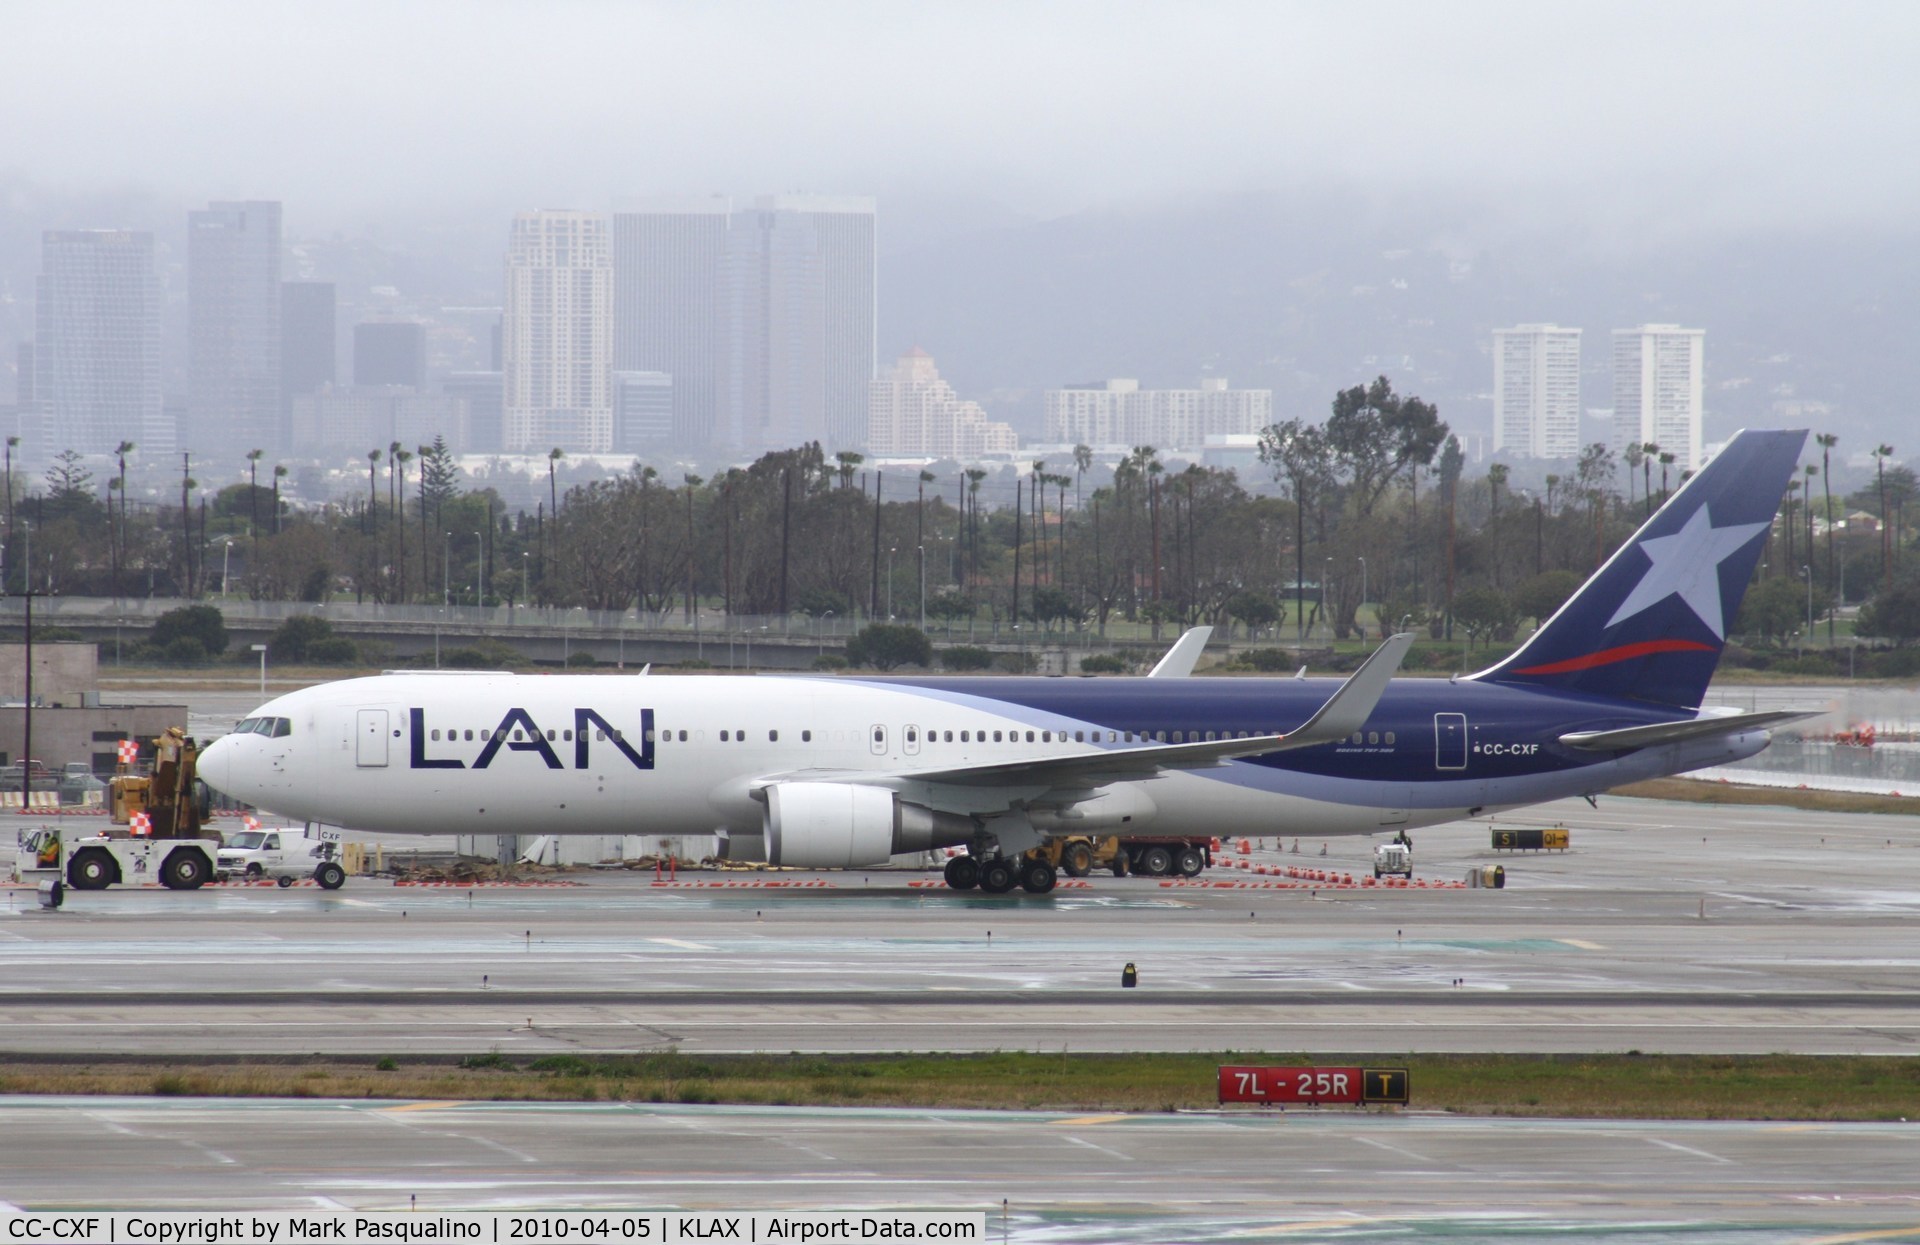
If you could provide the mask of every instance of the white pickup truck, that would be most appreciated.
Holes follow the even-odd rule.
[[[1413,871],[1411,848],[1409,844],[1397,840],[1378,845],[1374,850],[1373,872],[1376,879],[1388,875],[1412,877]]]
[[[337,889],[345,883],[345,871],[336,859],[339,831],[322,828],[317,844],[287,829],[251,829],[228,835],[217,853],[216,876],[223,881],[236,877],[251,880],[274,879],[283,887],[291,886],[296,879],[311,877],[322,889]]]

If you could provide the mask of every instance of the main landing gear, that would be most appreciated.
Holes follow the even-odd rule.
[[[1017,886],[1032,894],[1048,894],[1058,883],[1058,871],[1048,862],[1025,857],[1009,858],[1002,856],[980,858],[964,855],[951,858],[944,868],[945,883],[953,890],[979,889],[990,894],[1007,894]]]

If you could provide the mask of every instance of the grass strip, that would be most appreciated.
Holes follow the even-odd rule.
[[[1648,1118],[1862,1121],[1920,1118],[1920,1060],[1907,1057],[1764,1055],[1306,1055],[1298,1053],[1139,1054],[999,1053],[960,1055],[551,1055],[528,1059],[493,1053],[461,1059],[155,1060],[0,1060],[0,1094],[42,1094],[681,1103],[1160,1112],[1214,1107],[1218,1064],[1409,1067],[1414,1108],[1468,1114],[1573,1118]]]
[[[1907,814],[1920,813],[1920,799],[1867,793],[1742,785],[1690,778],[1660,778],[1625,785],[1609,790],[1608,795],[1697,803],[1784,807],[1821,812]]]

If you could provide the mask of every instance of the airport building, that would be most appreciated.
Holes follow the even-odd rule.
[[[1135,379],[1113,379],[1103,382],[1072,385],[1045,392],[1045,440],[1052,443],[1110,446],[1152,445],[1164,450],[1201,449],[1211,437],[1257,434],[1272,423],[1272,391],[1267,389],[1230,390],[1226,378],[1208,378],[1192,389],[1142,390]]]
[[[123,230],[46,231],[42,239],[41,269],[36,288],[34,363],[26,383],[33,387],[31,401],[22,407],[21,434],[36,457],[44,458],[69,449],[85,454],[110,454],[123,439],[135,440],[144,450],[171,450],[173,434],[166,422],[161,383],[161,300],[152,233]]]
[[[968,463],[994,453],[1010,453],[1018,448],[1018,438],[1010,425],[992,421],[977,402],[959,399],[951,384],[941,378],[930,354],[916,346],[898,360],[890,375],[870,384],[867,443],[870,454],[878,458],[901,457],[953,458]]]
[[[553,447],[587,454],[612,449],[613,415],[610,391],[613,281],[606,219],[598,214],[576,211],[542,210],[517,214],[513,222],[507,266],[503,343],[503,449],[509,453],[543,453]]]
[[[1704,378],[1704,331],[1663,323],[1613,331],[1614,420],[1612,446],[1618,452],[1631,443],[1657,443],[1662,451],[1674,454],[1679,471],[1695,470],[1704,463],[1702,441]]]
[[[208,454],[234,447],[278,452],[283,447],[281,361],[281,204],[268,201],[214,202],[206,209],[188,213],[189,424],[178,431],[178,448]]]
[[[139,739],[150,756],[152,739],[171,726],[186,726],[188,709],[186,705],[103,706],[98,690],[97,647],[91,643],[36,643],[33,647],[32,757],[56,772],[69,763],[86,763],[95,774],[112,774],[117,762],[117,744],[124,739]],[[0,765],[14,764],[25,758],[26,739],[25,680],[27,645],[0,643],[0,696],[8,710],[0,715]]]
[[[1575,458],[1581,450],[1581,330],[1549,324],[1524,324],[1494,331],[1494,450],[1515,458]]]

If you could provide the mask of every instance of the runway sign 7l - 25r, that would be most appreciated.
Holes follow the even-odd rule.
[[[1222,1103],[1247,1103],[1281,1105],[1347,1105],[1406,1104],[1409,1100],[1409,1070],[1348,1067],[1226,1066],[1219,1067],[1218,1101]]]

